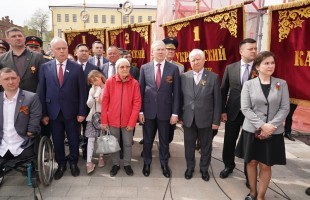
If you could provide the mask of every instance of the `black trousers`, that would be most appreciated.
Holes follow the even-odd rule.
[[[290,135],[292,130],[292,129],[291,126],[292,128],[293,119],[292,119],[295,109],[296,111],[297,106],[296,104],[292,104],[291,102],[290,107],[290,111],[286,118],[285,123],[285,133],[286,135]]]
[[[33,156],[34,156],[34,145],[31,145],[31,146],[23,150],[21,154],[15,157],[11,153],[10,151],[7,151],[5,155],[2,158],[0,155],[0,174],[2,170],[4,165],[9,162],[11,162],[13,166],[9,165],[12,167],[14,167],[16,163],[22,162],[27,160]]]
[[[244,115],[240,111],[237,117],[234,121],[227,120],[227,121],[225,124],[225,129],[224,142],[222,156],[223,161],[225,165],[225,168],[229,168],[234,169],[235,167],[235,154],[236,142],[238,138],[240,131],[240,129],[243,123],[244,119]]]

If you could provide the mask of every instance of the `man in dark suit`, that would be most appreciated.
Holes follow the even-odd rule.
[[[119,49],[115,46],[109,46],[107,50],[107,56],[108,62],[102,65],[102,69],[101,66],[99,69],[104,75],[107,80],[109,78],[116,74],[117,71],[116,68],[115,64],[117,60],[121,57],[121,53]]]
[[[41,104],[38,96],[34,93],[33,93],[19,89],[19,85],[20,79],[16,71],[10,68],[3,68],[0,72],[0,83],[5,91],[0,93],[0,180],[3,173],[3,166],[9,161],[17,163],[33,156],[34,154],[34,141],[33,137],[40,134],[40,123],[42,112]]]
[[[225,130],[223,150],[222,157],[225,165],[225,169],[221,171],[220,176],[222,179],[227,178],[230,173],[232,173],[235,166],[235,153],[236,141],[239,135],[240,129],[242,125],[244,120],[244,116],[240,110],[240,99],[242,87],[243,83],[247,80],[252,77],[252,71],[253,61],[257,54],[257,45],[255,39],[248,38],[241,41],[239,45],[239,48],[241,56],[241,61],[236,62],[231,64],[226,67],[222,81],[221,89],[222,99],[222,112],[221,119],[225,124]],[[246,176],[246,168],[244,168],[245,174]]]
[[[98,70],[98,67],[88,62],[89,54],[89,50],[86,44],[81,44],[83,43],[76,45],[76,49],[77,63],[81,65],[82,69],[83,69],[86,86],[86,95],[88,98],[89,91],[92,85],[88,84],[88,75],[91,70]],[[86,125],[87,123],[85,119],[82,123],[83,129],[83,145],[82,143],[83,159],[87,160],[86,159],[87,153],[87,146],[88,138],[86,137],[85,136]],[[87,106],[87,114],[88,114],[90,110]]]
[[[68,59],[68,47],[67,43],[64,39],[56,37],[51,42],[51,48],[56,59],[42,65],[42,68],[40,72],[40,90],[39,94],[41,103],[42,103],[43,117],[42,122],[45,124],[51,123],[53,141],[55,152],[55,156],[58,167],[54,176],[56,180],[61,178],[66,169],[67,158],[70,164],[71,174],[74,176],[79,176],[80,171],[77,165],[79,152],[79,125],[85,118],[86,114],[86,87],[84,74],[80,65],[69,60]],[[66,159],[64,145],[65,131],[68,139],[70,154]]]
[[[200,170],[203,181],[209,181],[210,176],[209,175],[208,170],[211,160],[213,134],[213,130],[217,130],[220,124],[221,110],[221,96],[220,85],[218,75],[205,69],[204,70],[205,56],[204,52],[199,49],[193,49],[189,55],[189,60],[193,70],[181,75],[181,81],[182,101],[180,117],[183,122],[184,134],[185,158],[186,158],[187,168],[185,175],[185,179],[191,179],[195,168],[195,151],[197,134],[199,136],[201,143],[201,149]]]
[[[40,65],[44,63],[43,54],[31,51],[25,48],[25,38],[21,30],[15,27],[10,27],[6,32],[6,38],[7,42],[11,45],[11,50],[8,52],[0,56],[0,69],[4,67],[8,67],[14,69],[18,74],[20,78],[20,87],[21,89],[33,92],[37,92],[38,90],[39,77]]]
[[[92,45],[93,57],[89,58],[89,60],[88,60],[91,64],[95,65],[99,68],[102,69],[102,65],[108,62],[108,61],[104,56],[104,46],[102,42],[100,41],[94,41]]]
[[[153,43],[151,48],[154,60],[142,66],[139,79],[142,99],[142,104],[141,111],[139,115],[139,120],[144,126],[143,136],[144,142],[143,150],[144,154],[144,161],[143,172],[144,176],[149,176],[150,172],[150,167],[152,160],[152,152],[153,142],[158,129],[159,141],[159,156],[162,170],[164,177],[171,177],[171,172],[168,163],[169,141],[169,128],[170,124],[176,124],[178,120],[180,91],[180,77],[178,67],[170,63],[165,61],[165,53],[166,49],[165,44],[161,41],[157,41]]]

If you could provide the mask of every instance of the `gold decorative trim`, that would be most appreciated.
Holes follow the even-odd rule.
[[[204,18],[204,22],[211,22],[217,23],[220,25],[220,29],[221,29],[225,28],[229,30],[230,34],[236,38],[237,38],[237,15],[238,11],[236,8],[235,10],[231,10],[231,11]]]
[[[282,11],[278,11],[279,15],[279,42],[281,42],[286,38],[287,38],[291,30],[299,27],[302,28],[302,25],[304,21],[302,18],[309,18],[310,16],[310,5],[309,7],[291,10]]]
[[[246,2],[242,3],[241,3],[229,6],[223,8],[210,11],[209,11],[195,15],[189,16],[184,18],[169,22],[165,24],[159,25],[163,27],[172,25],[178,23],[184,22],[195,19],[205,17],[219,13],[231,10],[242,7]],[[251,0],[250,2],[252,2]]]
[[[290,102],[297,105],[308,107],[310,107],[310,101],[308,100],[304,100],[292,98],[290,98]]]
[[[310,0],[298,0],[300,1],[296,1],[283,4],[275,5],[270,6],[268,7],[269,11],[279,10],[291,8],[302,6],[310,4]]]
[[[140,27],[141,26],[133,28],[131,30],[139,33],[141,37],[144,37],[146,43],[148,44],[148,34],[149,36],[148,31],[148,27],[150,26],[144,26]]]
[[[70,33],[65,33],[67,34],[66,37],[68,45],[71,45],[72,42],[76,36],[80,34],[79,32],[74,32]]]
[[[123,29],[118,29],[120,30],[114,30],[108,31],[110,34],[110,44],[113,45],[114,45],[114,40],[115,40],[117,35],[119,35],[122,31],[123,33]]]
[[[186,27],[191,23],[187,21],[188,22],[179,23],[174,25],[168,26],[167,27],[168,36],[171,37],[177,37],[178,32],[184,27]]]
[[[106,41],[105,40],[105,35],[104,37],[105,32],[101,30],[98,30],[94,31],[89,31],[88,33],[95,36],[96,38],[102,42]]]

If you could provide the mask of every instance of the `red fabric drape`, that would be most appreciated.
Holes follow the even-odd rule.
[[[276,68],[275,71],[274,76],[281,78],[287,81],[291,98],[310,101],[310,91],[308,87],[310,80],[310,42],[309,38],[310,32],[310,1],[308,0],[303,2],[293,2],[293,4],[283,5],[283,7],[270,7],[270,18],[271,22],[270,31],[270,49],[275,55]],[[288,6],[290,5],[296,5],[294,6]]]
[[[107,29],[108,46],[113,45],[122,48],[126,50],[130,50],[132,54],[132,63],[133,65],[138,67],[139,68],[144,64],[150,61],[150,56],[151,34],[151,24],[146,24],[142,25],[136,25],[123,27],[116,29]]]
[[[174,37],[179,41],[179,45],[176,51],[176,61],[185,65],[186,70],[191,69],[188,57],[189,52],[193,49],[197,48],[205,51],[206,61],[205,67],[210,70],[218,74],[222,78],[226,66],[229,64],[240,60],[239,47],[239,43],[243,38],[244,32],[243,22],[244,20],[243,6],[241,3],[240,5],[229,8],[220,9],[223,11],[213,11],[201,14],[197,17],[186,18],[181,21],[177,19],[176,23],[169,23],[168,25],[164,25],[165,36]]]

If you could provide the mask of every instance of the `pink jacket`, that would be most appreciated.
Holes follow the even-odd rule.
[[[141,106],[141,99],[139,83],[133,78],[129,75],[124,83],[118,74],[113,76],[106,81],[103,97],[102,103],[101,118],[101,124],[107,124],[114,127],[123,128],[128,126],[135,127],[137,121]]]

